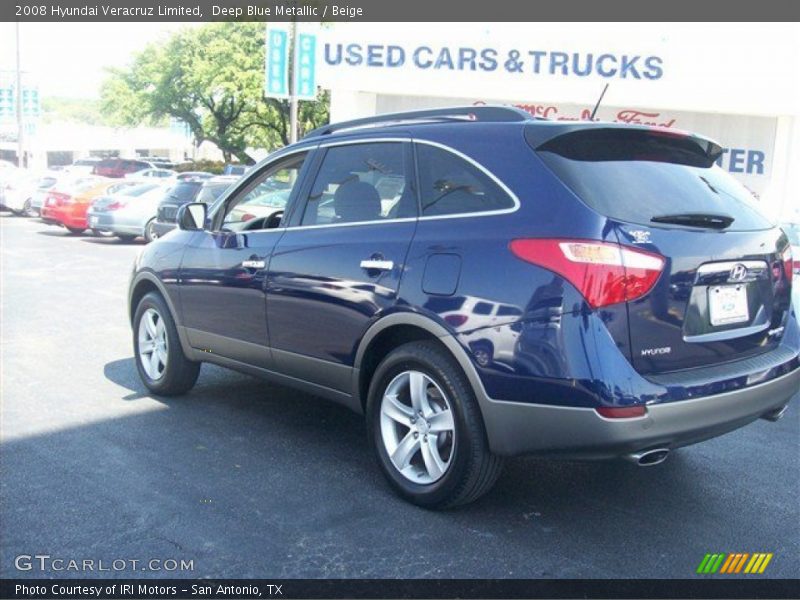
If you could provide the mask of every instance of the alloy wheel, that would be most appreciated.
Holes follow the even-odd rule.
[[[412,482],[425,485],[434,483],[443,477],[450,465],[455,450],[455,425],[450,403],[440,386],[429,376],[420,371],[408,370],[397,375],[386,388],[381,403],[380,425],[382,440],[389,459],[398,472]]]
[[[164,321],[160,314],[153,308],[149,308],[142,314],[138,329],[138,352],[141,365],[148,377],[154,381],[160,379],[163,375],[167,365],[168,347],[167,333]]]

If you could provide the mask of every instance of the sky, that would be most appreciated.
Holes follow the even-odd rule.
[[[30,73],[38,85],[42,96],[62,96],[76,98],[97,98],[107,67],[124,66],[134,54],[148,43],[164,37],[174,30],[193,25],[184,23],[71,23],[66,28],[63,23],[20,23],[22,70]],[[14,74],[9,72],[15,70],[16,52],[15,23],[0,23],[0,74],[3,79]],[[130,34],[135,27],[135,35]]]

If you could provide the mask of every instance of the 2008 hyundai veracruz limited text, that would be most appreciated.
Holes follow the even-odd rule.
[[[389,115],[328,126],[271,155],[209,207],[191,203],[180,210],[179,229],[146,247],[135,263],[129,297],[135,352],[140,377],[154,394],[183,394],[193,386],[204,361],[263,376],[329,398],[366,415],[370,441],[388,481],[404,497],[423,506],[444,507],[470,502],[488,490],[500,472],[502,456],[531,453],[599,459],[624,456],[642,465],[661,463],[672,449],[723,434],[760,418],[777,420],[800,385],[800,329],[791,305],[792,258],[787,236],[755,210],[750,193],[714,164],[722,148],[703,137],[667,130],[614,124],[550,122],[504,107],[471,107]]]

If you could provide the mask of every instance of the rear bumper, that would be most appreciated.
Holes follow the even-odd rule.
[[[800,367],[787,374],[764,383],[726,393],[680,401],[649,405],[645,417],[629,419],[607,419],[600,416],[594,409],[498,401],[483,397],[480,402],[490,446],[495,453],[502,455],[537,454],[552,454],[576,458],[610,458],[653,448],[675,448],[709,439],[741,427],[776,409],[783,408],[800,389]]]
[[[140,222],[129,220],[122,220],[112,213],[92,212],[87,213],[87,223],[92,229],[96,229],[100,231],[128,235],[142,235],[144,227]]]
[[[77,229],[87,229],[87,224],[85,214],[75,214],[70,211],[47,206],[43,206],[40,212],[41,218],[48,224],[54,224]]]

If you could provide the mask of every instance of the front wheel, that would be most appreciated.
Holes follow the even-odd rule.
[[[460,367],[445,349],[435,342],[413,342],[399,347],[388,355],[378,367],[371,382],[367,406],[369,438],[383,472],[394,489],[407,500],[427,508],[446,508],[472,502],[489,490],[499,476],[502,466],[502,459],[490,453],[480,412],[471,387]]]
[[[200,363],[188,360],[183,352],[175,324],[163,298],[154,291],[144,296],[137,307],[133,324],[133,340],[137,369],[142,380],[149,390],[158,395],[170,396],[184,394],[193,387],[199,375]]]

